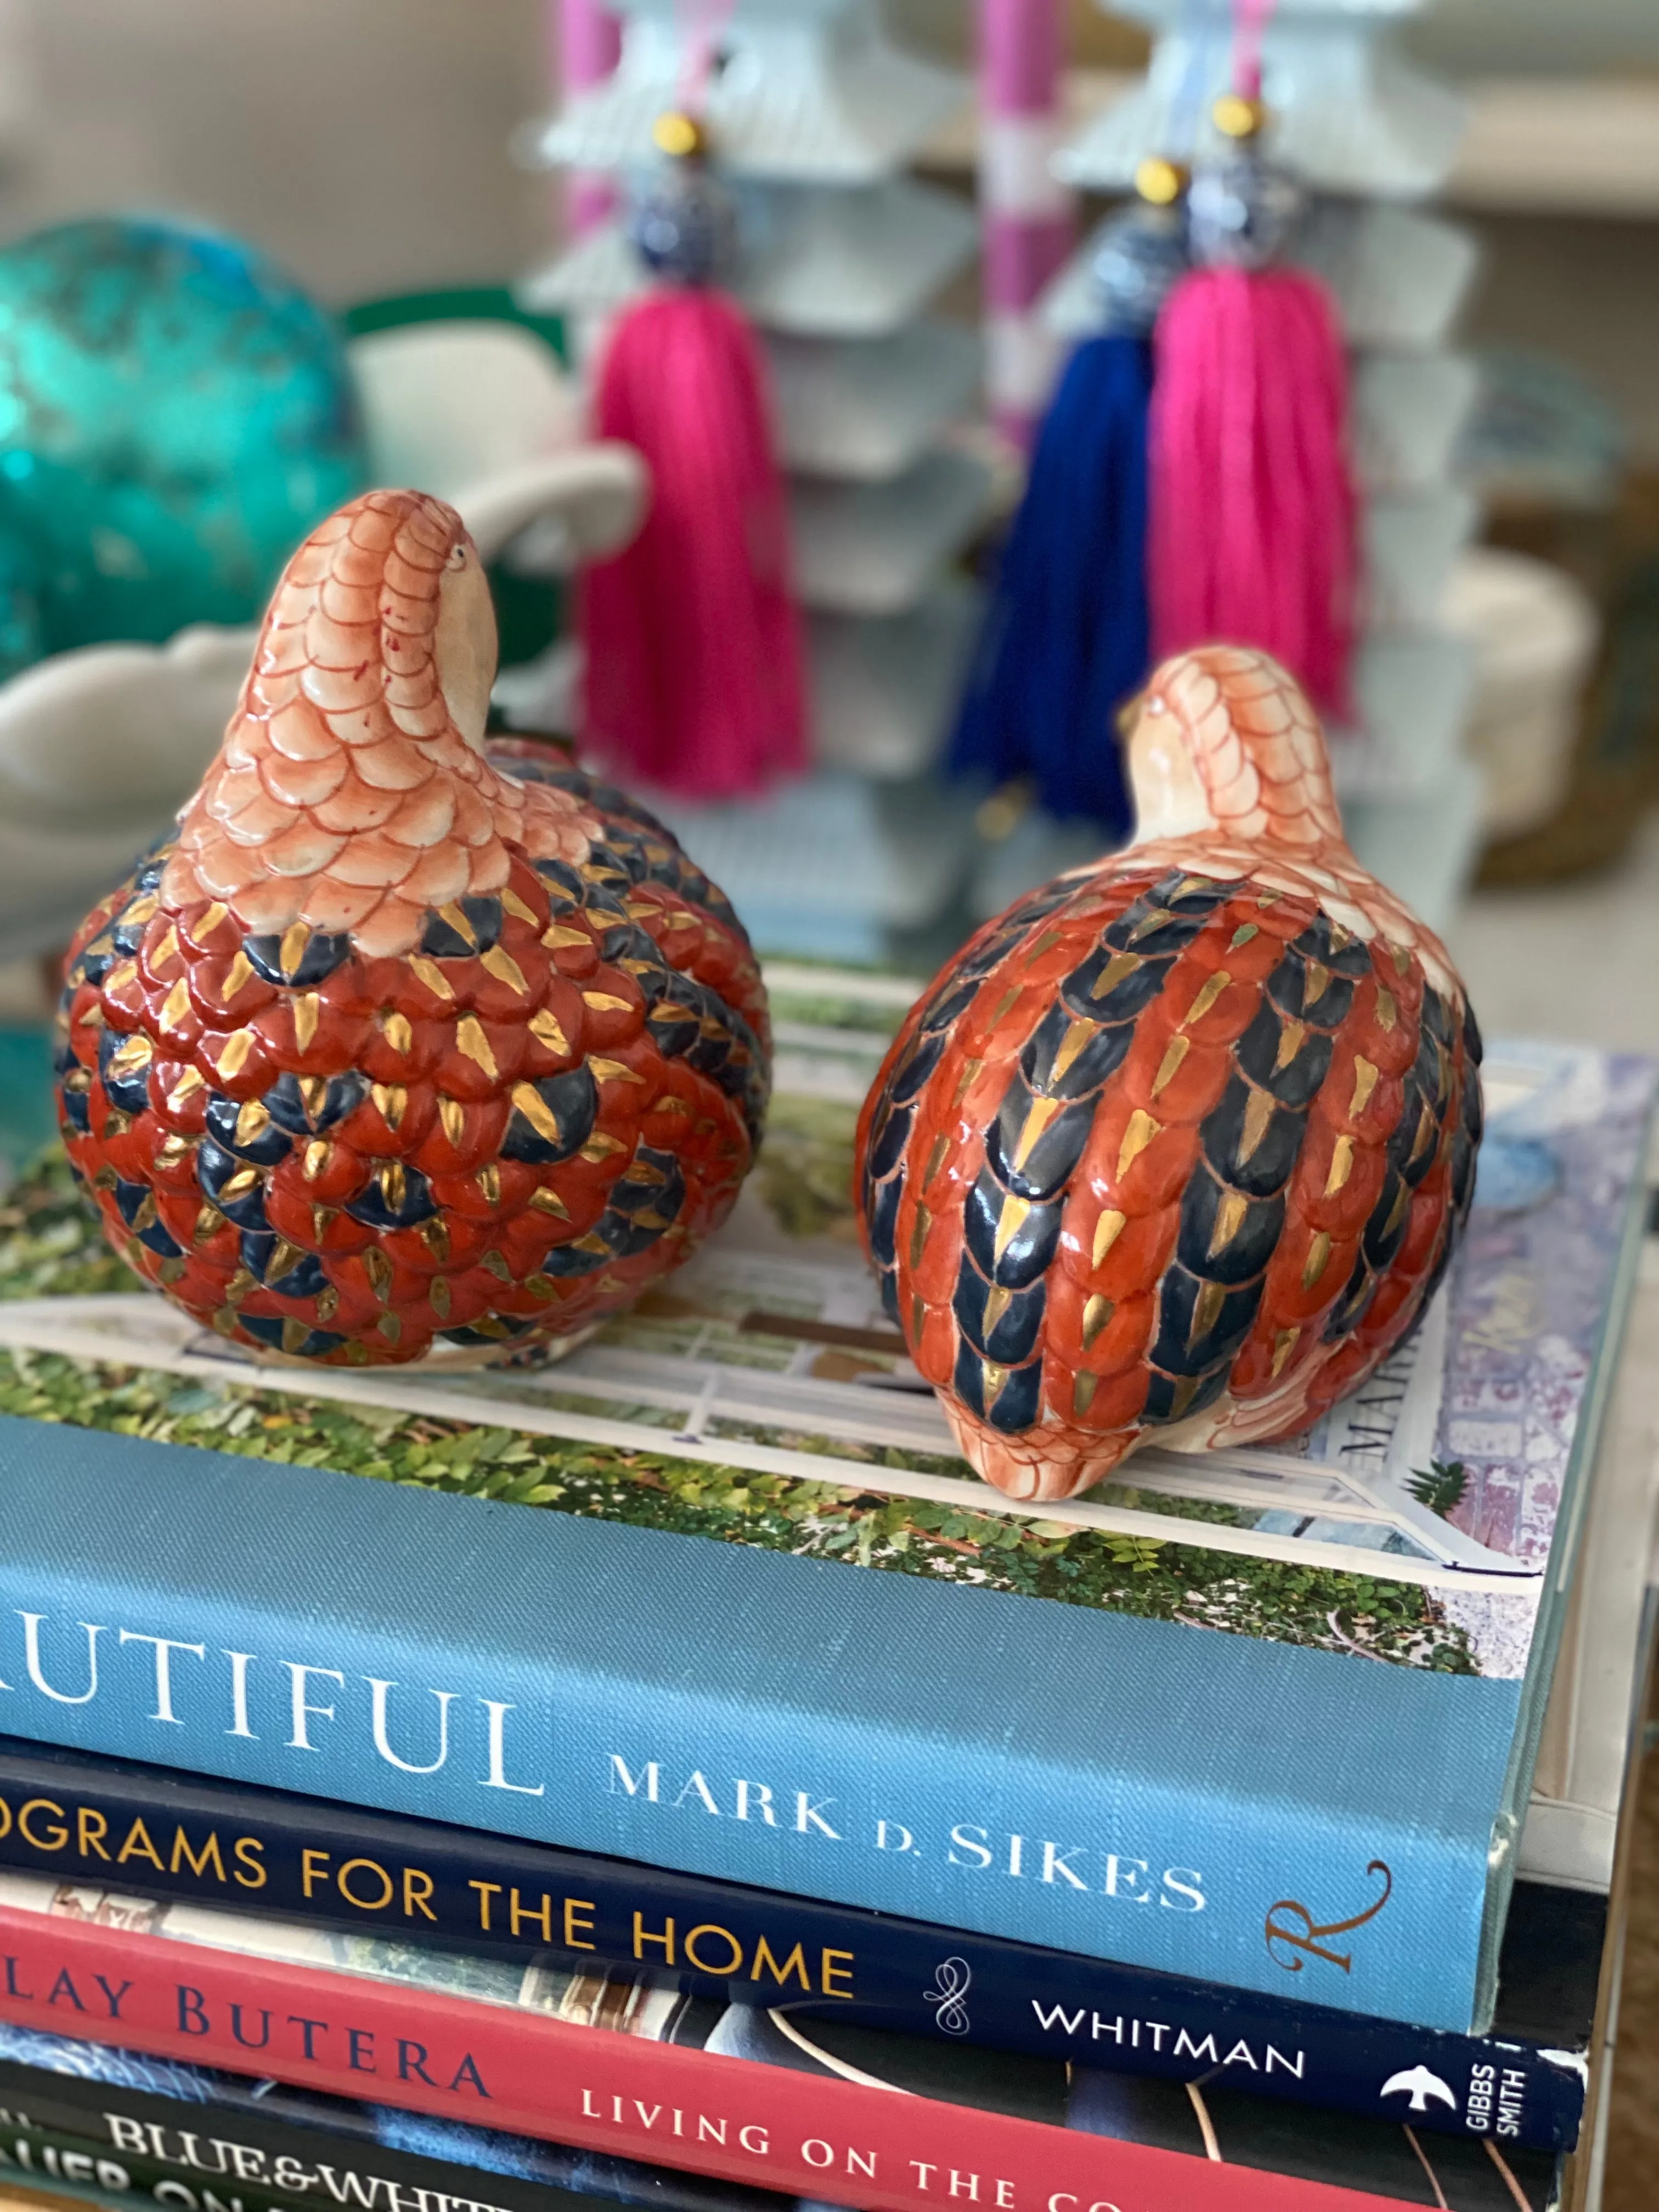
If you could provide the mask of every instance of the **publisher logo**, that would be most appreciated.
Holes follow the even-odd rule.
[[[1265,1939],[1270,1959],[1289,1972],[1301,1972],[1309,1955],[1337,1966],[1345,1973],[1351,1971],[1352,1952],[1327,1948],[1325,1939],[1351,1933],[1374,1919],[1388,1903],[1392,1889],[1392,1874],[1385,1863],[1375,1859],[1367,1865],[1366,1875],[1382,1876],[1383,1891],[1368,1908],[1349,1917],[1324,1923],[1316,1922],[1310,1909],[1299,1901],[1282,1899],[1269,1908],[1265,1919]],[[1283,1946],[1288,1956],[1274,1947]]]
[[[941,2033],[955,2037],[965,2036],[969,2031],[970,2022],[964,1999],[971,1981],[971,1968],[961,1957],[952,1956],[940,1962],[935,1970],[934,1984],[923,1993],[924,2002],[935,2007],[935,2021]]]
[[[1394,2094],[1409,2094],[1409,2108],[1414,2114],[1427,2112],[1431,2099],[1443,2102],[1455,2112],[1457,2109],[1457,2099],[1448,2084],[1421,2063],[1411,2069],[1395,2073],[1384,2082],[1379,2094],[1383,2100]]]

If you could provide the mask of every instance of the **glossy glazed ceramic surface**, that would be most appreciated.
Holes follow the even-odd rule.
[[[1295,682],[1264,654],[1212,647],[1169,662],[1151,678],[1127,744],[1140,830],[1129,847],[1020,901],[977,933],[913,1012],[884,1063],[860,1121],[858,1194],[866,1244],[916,1365],[939,1392],[964,1454],[987,1479],[1017,1497],[1065,1497],[1090,1486],[1145,1439],[1196,1447],[1289,1436],[1362,1381],[1413,1326],[1448,1264],[1470,1200],[1480,1125],[1478,1031],[1443,946],[1355,860],[1342,838],[1322,732]]]
[[[111,639],[163,643],[188,623],[253,622],[297,538],[370,478],[362,421],[341,337],[329,316],[263,254],[238,240],[176,222],[123,216],[68,223],[12,242],[0,255],[0,674],[46,654]]]
[[[324,523],[296,553],[271,605],[236,716],[179,830],[82,924],[68,959],[58,1048],[59,1114],[70,1156],[118,1250],[190,1313],[247,1347],[333,1364],[408,1361],[444,1345],[484,1355],[571,1334],[629,1302],[722,1219],[751,1160],[767,1096],[769,1035],[759,972],[732,909],[652,817],[538,744],[483,738],[494,627],[476,553],[453,510],[416,493],[370,493]]]

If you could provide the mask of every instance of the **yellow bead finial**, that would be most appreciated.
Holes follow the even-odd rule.
[[[1156,206],[1170,206],[1179,198],[1188,182],[1188,173],[1182,164],[1162,156],[1152,156],[1140,161],[1134,172],[1134,184],[1137,193],[1143,201]]]
[[[653,142],[659,152],[676,159],[698,159],[708,152],[708,136],[703,125],[695,118],[683,111],[669,110],[658,118],[652,130]]]
[[[1245,140],[1256,136],[1262,131],[1266,118],[1266,110],[1261,100],[1231,91],[1218,97],[1212,107],[1212,120],[1215,127],[1223,136],[1237,140]]]

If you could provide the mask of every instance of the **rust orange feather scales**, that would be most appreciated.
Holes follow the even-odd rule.
[[[332,1364],[408,1361],[441,1344],[453,1358],[487,1356],[583,1331],[684,1259],[729,1210],[757,1140],[768,1086],[768,1016],[756,961],[728,904],[650,817],[538,745],[484,741],[495,640],[487,583],[459,518],[418,493],[374,492],[343,508],[300,548],[276,592],[225,743],[170,839],[87,919],[69,954],[57,1057],[60,1119],[70,1158],[118,1251],[191,1315],[248,1348]]]
[[[1470,1199],[1480,1121],[1479,1031],[1441,942],[1359,864],[1342,837],[1322,732],[1293,678],[1264,654],[1212,647],[1170,661],[1152,678],[1128,742],[1140,830],[1131,846],[1018,902],[976,935],[907,1020],[866,1102],[859,1131],[860,1224],[889,1307],[921,1373],[938,1389],[964,1454],[989,1481],[1022,1498],[1066,1498],[1098,1480],[1145,1440],[1193,1447],[1288,1436],[1364,1380],[1415,1322],[1448,1263]]]

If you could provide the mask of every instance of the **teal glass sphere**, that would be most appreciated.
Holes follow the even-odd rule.
[[[240,240],[167,221],[101,217],[51,228],[0,250],[0,678],[45,653],[111,640],[161,642],[191,622],[238,623],[256,620],[293,547],[317,522],[366,485],[368,466],[355,392],[340,336],[329,317],[264,255]]]

